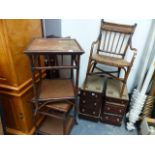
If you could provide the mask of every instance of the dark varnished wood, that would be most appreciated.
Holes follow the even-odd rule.
[[[79,111],[79,115],[80,117],[92,120],[98,121],[100,117],[100,114],[103,101],[104,95],[103,90],[104,92],[105,80],[105,79],[101,77],[99,77],[95,75],[96,76],[88,76],[87,82],[83,86],[80,91],[80,98]]]
[[[102,106],[101,115],[101,121],[106,123],[120,126],[122,122],[122,120],[124,116],[125,115],[129,100],[128,93],[126,85],[124,91],[124,92],[121,98],[120,96],[120,91],[122,83],[119,81],[114,80],[112,79],[108,79],[107,81],[107,85],[105,93],[104,101]]]
[[[82,49],[75,39],[69,39],[63,38],[65,39],[55,38],[37,38],[33,40],[30,45],[25,51],[25,53],[30,54],[30,53],[33,54],[38,53],[42,54],[46,53],[47,54],[52,54],[50,53],[55,54],[74,54],[75,53],[79,54],[83,54],[83,50]]]
[[[67,134],[71,126],[72,128],[72,123],[67,123],[67,120],[70,116],[69,111],[74,107],[74,121],[68,121],[71,122],[76,122],[76,116],[77,108],[76,108],[78,88],[79,69],[80,59],[80,55],[83,54],[83,50],[75,39],[61,38],[35,38],[24,52],[29,56],[31,66],[33,83],[34,97],[32,101],[35,103],[35,110],[34,114],[36,117],[38,113],[47,116],[52,118],[50,119],[56,118],[62,120],[63,130],[63,134]],[[41,71],[44,70],[52,70],[55,69],[60,69],[71,70],[71,76],[67,79],[61,79],[63,78],[55,79],[46,79],[42,78]],[[60,56],[60,64],[55,62],[54,66],[50,63],[46,66],[40,63],[40,57],[42,56],[47,58]],[[44,120],[46,122],[36,126],[41,132],[47,134],[43,129],[52,130],[47,127],[49,121]],[[64,56],[71,56],[71,64],[64,65]],[[75,85],[73,77],[73,70],[76,70]],[[35,78],[35,75],[38,71],[39,75],[39,79]],[[55,128],[54,126],[51,128]],[[68,119],[71,120],[73,119]]]

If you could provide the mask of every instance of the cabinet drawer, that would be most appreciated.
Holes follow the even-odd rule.
[[[107,104],[107,103],[103,106],[102,110],[104,110],[102,112],[110,113],[120,115],[124,115],[126,108],[122,106],[112,105],[114,104]]]
[[[87,91],[81,91],[80,94],[80,98],[83,99],[94,101],[99,100],[97,101],[102,100],[102,93],[99,93]]]
[[[106,102],[116,103],[124,105],[127,105],[128,104],[128,100],[124,100],[113,98],[105,97],[105,102],[108,101]]]
[[[122,121],[122,117],[112,116],[114,115],[109,115],[104,113],[103,115],[102,113],[101,120],[101,121],[109,124],[120,126]]]
[[[88,107],[89,108],[93,108],[91,109],[96,108],[101,108],[101,106],[102,100],[93,100],[81,98],[80,101],[80,106]]]
[[[79,108],[80,112],[80,113],[85,114],[91,115],[94,116],[99,116],[100,112],[100,110],[98,109],[92,109],[86,108],[82,106]]]

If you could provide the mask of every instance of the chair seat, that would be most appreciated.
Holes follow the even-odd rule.
[[[130,66],[130,63],[123,59],[110,56],[107,56],[98,54],[94,54],[92,57],[92,60],[94,60],[99,63],[108,65],[118,67],[126,67]]]

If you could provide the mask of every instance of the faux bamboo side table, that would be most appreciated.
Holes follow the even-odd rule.
[[[42,114],[46,116],[51,116],[52,120],[54,118],[62,119],[64,127],[63,128],[63,134],[68,134],[76,119],[77,108],[76,107],[78,91],[79,74],[80,62],[80,57],[84,52],[83,50],[75,39],[49,38],[35,38],[30,44],[26,50],[25,49],[25,54],[27,54],[30,60],[31,67],[32,73],[33,88],[34,92],[34,97],[32,100],[35,106],[34,115],[36,118],[37,114]],[[42,70],[53,70],[51,69],[67,70],[71,70],[69,78],[49,79],[44,79],[42,75]],[[60,60],[58,64],[54,66],[50,65],[48,66],[42,65],[41,57],[49,57],[56,56],[60,57]],[[68,121],[68,116],[69,111],[71,110],[71,106],[75,107],[74,108],[74,114],[73,118]],[[71,58],[71,62],[68,64],[64,63],[63,59],[66,55]],[[74,70],[76,70],[76,76],[74,71]],[[53,133],[56,134],[60,134],[62,133]],[[66,113],[63,116],[62,113]],[[62,112],[60,117],[60,112]],[[51,132],[47,134],[52,134]],[[54,109],[54,114],[53,112]],[[54,123],[57,124],[59,123]],[[52,129],[52,124],[51,127]]]

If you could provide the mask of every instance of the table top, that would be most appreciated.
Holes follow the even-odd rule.
[[[30,43],[28,47],[24,52],[24,53],[29,54],[51,54],[49,53],[54,54],[83,54],[84,52],[84,51],[79,44],[75,39],[63,38],[36,38],[34,39],[33,39],[31,43]]]

